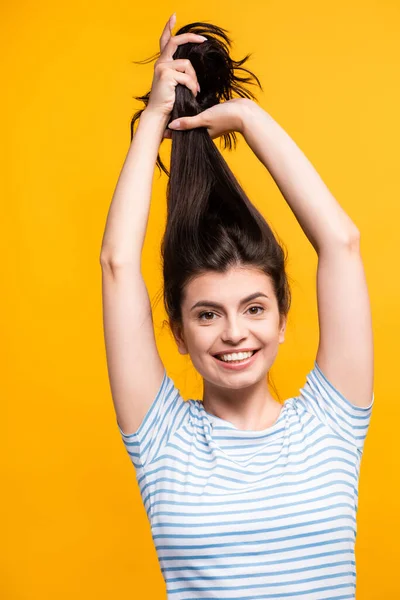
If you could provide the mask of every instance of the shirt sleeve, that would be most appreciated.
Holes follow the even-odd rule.
[[[169,377],[164,368],[164,375],[158,392],[136,432],[129,434],[124,433],[117,420],[117,425],[125,447],[135,468],[139,469],[155,460],[163,450],[173,435],[188,418],[189,408],[189,402],[184,400],[175,386],[173,380]]]
[[[313,414],[337,435],[356,446],[357,450],[362,453],[370,422],[374,400],[374,392],[370,405],[366,407],[359,407],[354,405],[334,387],[324,374],[316,361],[314,367],[306,377],[306,384],[300,391],[300,396],[295,400],[303,406],[304,410]]]

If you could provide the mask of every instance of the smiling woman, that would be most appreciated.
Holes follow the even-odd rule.
[[[108,362],[119,431],[137,473],[137,478],[170,600],[177,598],[291,598],[298,595],[325,600],[335,597],[354,599],[355,584],[354,557],[359,462],[371,415],[371,406],[356,407],[340,392],[316,363],[299,395],[280,404],[270,395],[267,378],[284,338],[291,297],[284,250],[261,213],[253,206],[212,140],[207,126],[172,132],[171,172],[167,190],[167,222],[162,244],[165,311],[180,353],[189,355],[195,369],[204,379],[203,399],[184,400],[161,361],[155,342],[150,305],[140,270],[140,249],[136,245],[134,257],[127,251],[144,238],[154,162],[169,117],[194,117],[220,106],[221,122],[211,130],[224,132],[226,142],[235,141],[234,128],[241,133],[250,92],[245,89],[244,82],[259,83],[257,77],[242,66],[248,57],[236,62],[229,56],[230,41],[222,28],[199,22],[184,27],[172,38],[168,23],[164,30],[151,94],[141,97],[147,106],[141,117],[126,169],[119,182],[119,193],[106,239],[120,260],[103,260],[104,313]],[[347,273],[355,273],[355,254],[343,239],[335,247],[336,267],[349,263]],[[252,142],[260,134],[253,118]],[[293,152],[292,176],[300,154]],[[200,43],[195,34],[206,34],[207,40]],[[332,255],[325,254],[324,273]],[[298,197],[304,200],[303,185]]]

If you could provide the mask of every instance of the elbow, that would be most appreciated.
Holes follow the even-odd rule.
[[[347,245],[350,249],[354,249],[358,250],[360,246],[360,231],[356,228],[358,227],[354,226],[349,233],[346,241]]]
[[[337,232],[333,235],[324,235],[321,240],[319,240],[313,244],[318,255],[334,252],[339,248],[340,248],[352,251],[358,251],[360,247],[360,233],[356,226],[344,229],[339,233]]]

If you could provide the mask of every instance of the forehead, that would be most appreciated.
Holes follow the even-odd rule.
[[[198,298],[217,301],[228,304],[230,303],[235,304],[245,296],[257,291],[265,293],[271,298],[273,295],[273,290],[270,278],[265,274],[257,269],[247,268],[239,268],[235,267],[225,273],[209,272],[200,275],[190,282],[186,287],[185,301],[188,303],[195,302]]]

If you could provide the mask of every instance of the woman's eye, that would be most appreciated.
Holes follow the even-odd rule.
[[[264,311],[264,308],[260,306],[252,306],[254,307],[250,307],[248,310],[256,309],[260,309],[260,310]],[[262,313],[251,313],[255,315],[261,314]]]
[[[204,312],[199,314],[199,319],[202,320],[214,320],[212,319],[202,319],[203,315],[212,315],[216,313],[210,312]]]

